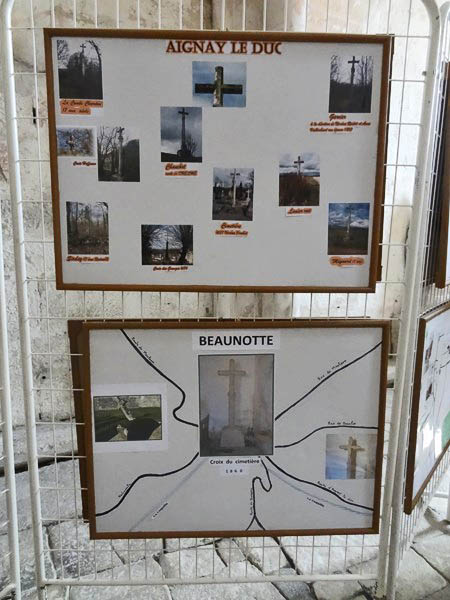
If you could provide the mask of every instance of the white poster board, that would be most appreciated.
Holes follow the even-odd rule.
[[[65,289],[137,289],[301,291],[373,291],[377,279],[384,179],[385,142],[391,38],[387,36],[181,32],[58,30],[46,29],[46,47],[57,288]]]
[[[450,444],[450,305],[447,304],[420,320],[419,335],[410,430],[410,438],[405,500],[405,511],[410,513],[420,498],[428,482]]]
[[[388,343],[387,321],[310,322],[210,323],[84,323],[82,336],[84,405],[90,525],[92,537],[141,537],[164,536],[272,534],[331,533],[375,533],[378,528],[384,424],[384,405]]]

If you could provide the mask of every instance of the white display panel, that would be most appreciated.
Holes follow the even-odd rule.
[[[79,289],[274,289],[373,291],[377,275],[383,190],[385,131],[391,39],[387,36],[349,36],[286,34],[267,36],[272,42],[261,42],[265,34],[220,34],[165,32],[166,39],[155,39],[155,32],[93,32],[78,30],[47,30],[47,57],[57,273],[57,287]],[[88,128],[94,129],[94,157],[90,146],[74,138]],[[222,97],[204,90],[223,90]]]
[[[193,532],[220,532],[220,535],[263,532],[376,532],[378,525],[384,421],[384,404],[388,335],[387,322],[321,323],[262,323],[210,327],[203,324],[136,324],[88,323],[84,325],[83,363],[84,419],[87,424],[87,438],[89,511],[92,536],[141,537],[159,535],[189,535]],[[161,394],[162,406],[146,401],[145,394]]]

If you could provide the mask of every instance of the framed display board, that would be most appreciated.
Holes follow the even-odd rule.
[[[92,538],[213,536],[377,533],[379,520],[389,328],[388,321],[314,321],[208,322],[88,322],[71,327],[72,349],[81,355],[81,368],[74,371],[76,389],[83,389],[84,446],[88,462],[82,476],[87,488],[87,510]]]
[[[374,292],[379,266],[390,63],[392,52],[392,36],[282,33],[60,29],[45,29],[45,39],[57,288],[64,289],[138,290]]]
[[[450,241],[449,237],[450,199],[450,106],[450,97],[448,85],[449,79],[449,64],[447,64],[446,73],[446,84],[447,86],[443,104],[443,123],[441,147],[440,168],[438,172],[439,176],[439,185],[438,189],[439,197],[437,204],[437,229],[436,227],[437,246],[435,266],[435,283],[437,288],[443,288],[450,283]]]
[[[405,513],[410,514],[419,500],[432,475],[450,444],[450,304],[446,304],[420,320],[413,395],[405,495]]]

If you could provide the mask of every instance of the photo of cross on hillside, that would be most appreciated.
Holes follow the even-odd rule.
[[[329,112],[346,113],[371,113],[371,106],[373,71],[373,56],[344,56],[334,55],[331,58],[330,77]]]
[[[328,226],[328,254],[347,255],[353,254],[360,255],[366,255],[368,251],[369,225],[369,217],[370,207],[369,203],[329,203]]]
[[[99,100],[103,99],[102,76],[102,55],[100,46],[98,42],[93,40],[84,40],[77,38],[67,38],[56,40],[59,89],[59,97],[62,99],[80,99]]]
[[[154,440],[162,440],[161,394],[148,395],[94,396],[95,442],[120,442]]]
[[[320,159],[318,154],[313,152],[305,152],[297,155],[286,153],[280,157],[279,166],[279,206],[318,206],[320,194]]]
[[[141,232],[142,258],[142,265],[193,265],[193,225],[141,225]]]

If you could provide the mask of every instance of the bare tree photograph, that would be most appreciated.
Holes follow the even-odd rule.
[[[330,79],[329,112],[354,113],[371,113],[371,106],[373,71],[373,56],[344,56],[334,55],[331,58]]]
[[[161,162],[171,162],[175,161],[194,162],[202,162],[202,109],[198,107],[161,107],[160,111],[161,123]]]
[[[97,147],[98,169],[98,181],[140,182],[140,158],[138,132],[132,128],[127,128],[119,126],[113,127],[100,126],[97,131]]]
[[[200,456],[230,455],[239,456],[264,455],[273,454],[273,397],[274,375],[274,354],[232,354],[228,355],[209,355],[199,356],[200,433]]]
[[[279,162],[279,206],[318,206],[320,193],[320,159],[318,154],[313,152],[306,152],[296,155],[287,153],[282,155]]]
[[[91,255],[109,255],[109,230],[108,205],[105,201],[91,204],[75,202],[66,202],[67,226],[68,254]]]
[[[103,99],[102,74],[102,55],[99,43],[93,40],[83,40],[79,38],[56,39],[58,69],[59,91],[59,97],[62,99],[80,99],[99,100]]]
[[[193,265],[193,225],[141,225],[142,265]]]
[[[57,156],[80,157],[91,157],[95,156],[94,135],[94,128],[83,127],[75,128],[57,128],[56,132],[57,142]]]
[[[213,207],[212,216],[213,220],[229,220],[252,221],[253,215],[254,169],[246,168],[213,168]]]

